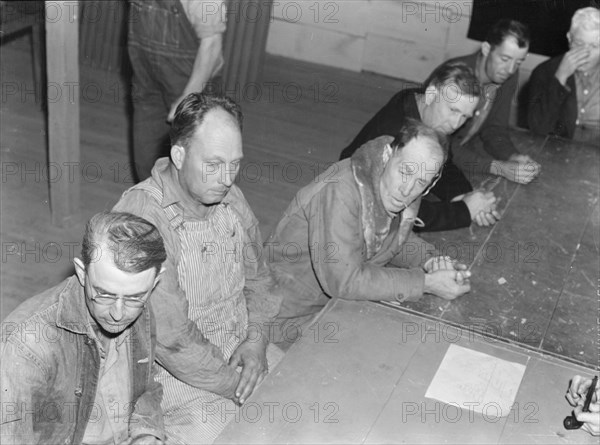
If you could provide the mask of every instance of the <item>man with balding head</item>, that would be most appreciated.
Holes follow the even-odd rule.
[[[163,408],[167,438],[171,443],[211,443],[228,421],[235,417],[236,405],[243,404],[267,373],[267,353],[268,337],[261,328],[278,312],[279,301],[271,295],[271,276],[268,266],[257,250],[261,249],[262,241],[257,220],[240,190],[234,183],[243,156],[241,131],[242,115],[240,107],[229,98],[193,92],[185,98],[177,108],[171,131],[171,157],[157,160],[150,178],[126,191],[115,208],[128,210],[153,222],[164,235],[167,259],[163,282],[157,287],[152,308],[157,318],[157,360],[161,366],[158,377],[164,388]]]
[[[536,67],[530,79],[530,101],[528,111],[528,120],[531,130],[539,134],[551,134],[582,141],[600,141],[600,9],[593,7],[578,9],[573,15],[569,32],[567,34],[570,49],[565,54],[552,58]]]

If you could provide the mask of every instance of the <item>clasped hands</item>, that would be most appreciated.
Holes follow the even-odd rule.
[[[425,274],[424,292],[432,294],[447,300],[452,300],[470,291],[470,280],[471,274],[466,265],[461,263],[447,256],[437,256],[429,259],[424,263],[423,267]]]

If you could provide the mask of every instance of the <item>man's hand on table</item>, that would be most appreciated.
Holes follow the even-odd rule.
[[[492,161],[490,168],[490,173],[500,176],[502,176],[511,181],[521,184],[527,184],[533,180],[539,173],[542,166],[527,155],[515,154],[510,157],[507,161],[502,161],[496,160]]]
[[[242,367],[240,378],[235,394],[234,402],[242,405],[252,393],[255,387],[262,382],[268,372],[268,365],[266,356],[266,352],[268,341],[264,335],[259,340],[251,341],[247,339],[239,345],[232,355],[229,361],[229,365],[235,368]]]
[[[439,256],[431,258],[424,264],[423,268],[426,272],[425,277],[425,281],[424,292],[432,294],[447,300],[452,300],[470,291],[470,285],[469,280],[471,273],[467,270],[467,266],[447,256]]]
[[[500,219],[500,215],[496,208],[497,199],[492,191],[487,192],[483,190],[474,190],[474,191],[458,196],[452,199],[452,202],[463,200],[468,207],[472,220],[480,226],[489,226],[495,224],[496,221]]]

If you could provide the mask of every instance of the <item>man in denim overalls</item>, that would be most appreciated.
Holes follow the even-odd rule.
[[[215,76],[219,75],[224,63],[222,53],[222,35],[226,28],[225,21],[226,14],[223,0],[130,0],[128,50],[133,70],[132,87],[132,96],[134,116],[133,129],[133,157],[137,180],[145,180],[149,175],[156,159],[167,154],[170,147],[168,139],[169,124],[173,119],[176,107],[188,93],[216,90]]]
[[[167,255],[163,277],[153,296],[152,309],[156,316],[157,332],[156,358],[161,367],[156,380],[164,386],[162,405],[168,442],[185,444],[211,443],[229,421],[240,416],[236,405],[243,404],[282,354],[275,346],[268,348],[270,328],[279,309],[280,299],[274,293],[272,276],[264,254],[258,222],[239,188],[234,184],[243,154],[241,133],[242,117],[240,107],[227,97],[192,92],[178,107],[171,131],[171,157],[157,160],[151,177],[125,192],[115,209],[125,209],[154,223],[165,239]]]

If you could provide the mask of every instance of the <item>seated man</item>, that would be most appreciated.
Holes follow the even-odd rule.
[[[416,236],[412,230],[418,211],[421,197],[433,183],[446,159],[446,153],[434,130],[417,121],[409,119],[396,137],[382,136],[363,145],[352,157],[334,164],[312,183],[299,191],[265,245],[272,268],[283,298],[274,333],[277,343],[284,349],[290,346],[301,333],[304,326],[323,308],[330,298],[399,301],[416,300],[425,292],[450,300],[471,290],[466,267],[447,258],[436,257],[433,247]]]
[[[55,287],[27,300],[8,316],[2,324],[1,376],[2,398],[1,438],[3,444],[62,443],[133,443],[138,444],[161,443],[164,438],[163,419],[160,407],[162,388],[154,379],[154,318],[147,305],[150,294],[157,283],[166,254],[163,241],[156,227],[141,218],[125,213],[100,213],[91,218],[86,227],[80,258],[74,260],[76,274]]]
[[[471,69],[461,63],[443,65],[431,75],[426,88],[407,89],[399,92],[366,124],[349,146],[342,151],[340,159],[348,158],[361,146],[367,142],[380,136],[397,134],[407,119],[416,119],[445,135],[453,133],[472,115],[479,100],[480,91],[479,84]],[[491,225],[500,217],[495,208],[495,198],[493,192],[474,191],[470,183],[449,158],[443,169],[443,175],[430,192],[440,201],[422,200],[418,216],[423,221],[424,227],[415,227],[415,231],[431,231],[456,229],[469,226],[474,219],[479,225]]]
[[[126,209],[153,222],[164,237],[167,254],[167,269],[153,296],[152,308],[157,317],[157,360],[161,367],[157,378],[164,388],[162,408],[169,442],[186,444],[212,442],[226,424],[236,416],[236,404],[243,404],[268,372],[267,355],[268,335],[262,328],[276,316],[281,301],[272,294],[272,276],[264,258],[260,253],[262,242],[258,222],[239,188],[233,184],[243,156],[241,131],[242,115],[240,107],[229,98],[192,92],[179,104],[171,130],[171,157],[157,160],[151,177],[125,192],[115,209]],[[271,365],[281,351],[273,347],[269,349]]]
[[[572,18],[570,29],[567,34],[570,50],[564,54],[550,59],[536,67],[530,79],[530,101],[528,111],[528,120],[531,130],[539,134],[552,134],[581,141],[600,142],[600,10],[595,7],[586,7],[576,11]]]
[[[473,116],[457,131],[451,137],[451,150],[453,162],[472,180],[474,174],[492,174],[504,177],[511,181],[523,184],[531,182],[540,171],[540,165],[527,155],[519,153],[510,138],[510,133],[508,124],[512,101],[518,87],[518,68],[525,59],[529,48],[529,33],[527,27],[519,22],[512,20],[502,19],[491,28],[479,51],[473,54],[452,59],[444,63],[464,62],[473,70],[479,81],[483,93]]]

